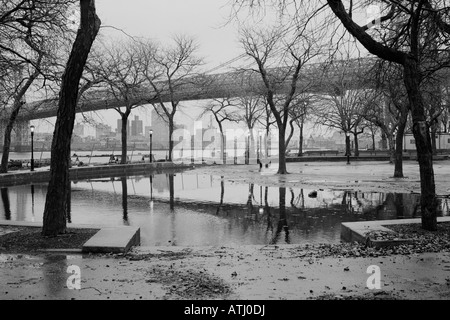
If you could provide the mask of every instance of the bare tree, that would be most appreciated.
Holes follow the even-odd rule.
[[[430,55],[430,51],[438,50],[440,57],[446,56],[448,59],[448,52],[441,49],[448,45],[450,26],[447,22],[449,8],[445,1],[420,0],[408,3],[393,1],[380,4],[382,14],[377,19],[378,23],[371,22],[365,25],[361,26],[353,20],[351,9],[346,9],[341,0],[327,0],[328,5],[344,26],[368,51],[384,60],[390,61],[401,65],[403,69],[403,79],[407,92],[412,115],[413,129],[419,163],[421,182],[421,199],[422,227],[427,230],[437,230],[437,201],[435,187],[431,142],[429,127],[426,118],[421,80],[425,73],[432,73],[442,68],[442,60],[434,61],[435,55]],[[380,26],[372,32],[371,28],[376,24]]]
[[[246,53],[255,61],[258,69],[252,70],[261,76],[263,91],[268,104],[277,124],[278,134],[278,151],[279,155],[278,174],[286,174],[286,147],[285,134],[289,119],[289,110],[291,105],[300,85],[299,77],[302,67],[310,60],[318,54],[313,45],[313,40],[301,32],[295,35],[294,39],[289,40],[286,31],[276,27],[268,30],[259,30],[243,29],[241,33],[240,41]],[[279,68],[272,68],[275,64]]]
[[[266,112],[266,107],[267,105],[264,96],[251,94],[253,95],[249,95],[236,98],[240,106],[244,108],[242,110],[237,116],[237,120],[240,122],[244,122],[248,130],[249,136],[249,144],[248,149],[252,154],[255,149],[255,140],[254,131],[255,125],[263,119]],[[268,135],[268,131],[266,131],[266,138]],[[270,117],[270,109],[268,113]],[[250,154],[246,156],[250,157]]]
[[[353,78],[355,70],[349,70],[348,65],[353,62],[351,60],[336,68],[336,75],[323,84],[326,88],[327,94],[317,99],[314,108],[314,114],[316,118],[316,123],[342,131],[345,135],[346,155],[351,155],[350,136],[351,133],[355,138],[355,151],[358,149],[357,144],[357,136],[363,132],[361,126],[363,119],[363,115],[368,105],[368,101],[372,100],[370,90],[360,89],[354,86],[354,82],[358,82],[358,78],[348,82],[348,73],[351,72]]]
[[[28,0],[30,1],[6,0],[0,10],[0,59],[3,71],[9,70],[0,81],[4,84],[6,80],[9,84],[8,89],[4,88],[8,93],[9,99],[3,100],[6,105],[1,116],[7,116],[7,122],[5,128],[0,173],[7,172],[12,130],[25,102],[25,95],[39,76],[43,87],[46,80],[55,79],[51,74],[51,65],[55,62],[58,48],[62,40],[70,35],[68,13],[73,0],[48,1]]]
[[[395,164],[394,171],[394,177],[403,177],[403,139],[410,110],[406,90],[402,81],[401,69],[397,65],[384,61],[377,61],[371,72],[376,75],[377,89],[376,99],[373,99],[371,105],[363,115],[366,120],[377,125],[387,137],[389,143],[390,157],[390,162]]]
[[[345,6],[342,0],[327,0],[325,4],[314,2],[316,6],[315,15],[329,8],[338,19],[347,32],[351,34],[367,51],[381,59],[395,63],[402,67],[404,84],[406,89],[412,116],[413,130],[417,151],[421,181],[421,199],[422,227],[427,230],[437,230],[437,206],[438,202],[436,196],[430,133],[430,125],[427,121],[421,80],[426,76],[436,73],[448,64],[449,57],[448,46],[450,31],[449,15],[450,7],[447,1],[439,0],[393,1],[348,1]],[[298,1],[272,0],[234,0],[238,9],[244,5],[260,8],[270,4],[275,4],[284,13],[289,8],[294,7],[294,16],[300,17]],[[381,14],[363,25],[357,24],[358,17],[354,10],[370,4],[376,4]],[[311,1],[300,1],[301,4],[314,3]],[[339,33],[337,28],[334,36]]]
[[[226,139],[223,128],[223,122],[226,121],[234,122],[238,122],[240,120],[236,114],[236,110],[229,110],[233,107],[237,106],[234,100],[231,98],[224,97],[226,98],[221,98],[215,99],[209,104],[205,106],[202,112],[199,117],[200,118],[209,113],[213,114],[214,117],[218,125],[221,137],[221,152],[223,163],[226,163],[226,155],[225,151]]]
[[[11,141],[11,136],[13,129],[15,123],[22,106],[25,102],[23,101],[26,92],[27,92],[31,85],[38,76],[40,72],[38,69],[34,69],[30,75],[26,78],[23,78],[17,86],[13,89],[14,93],[12,99],[12,105],[10,110],[8,119],[7,124],[5,128],[3,146],[2,159],[0,169],[0,173],[6,173],[8,168],[8,164]],[[37,60],[35,65],[39,68],[44,54],[40,53]],[[11,72],[17,76],[17,69]],[[21,71],[18,72],[22,73]]]
[[[294,133],[294,124],[298,125],[299,131],[299,150],[298,155],[300,156],[302,155],[303,133],[303,127],[305,119],[308,113],[308,108],[310,104],[310,97],[304,94],[302,94],[296,97],[295,101],[289,111],[289,116],[290,120],[289,121],[290,131],[288,136],[286,140],[286,147],[288,147],[291,139]]]
[[[449,124],[450,118],[449,113],[450,115],[450,88],[446,87],[444,87],[442,92],[443,98],[443,109],[442,113],[439,118],[439,126],[441,130],[441,132],[449,132],[450,130]]]
[[[114,107],[121,117],[121,164],[127,163],[127,156],[128,118],[134,108],[141,106],[146,102],[142,99],[137,98],[142,89],[145,79],[143,74],[146,66],[142,56],[141,48],[138,44],[131,40],[121,44],[116,43],[106,46],[93,57],[90,69],[96,79],[104,84],[104,93],[119,102],[123,103],[123,106]]]
[[[88,56],[92,45],[99,30],[101,21],[96,14],[95,4],[95,0],[80,0],[80,24],[62,80],[62,84],[60,92],[56,123],[52,142],[50,172],[50,177],[43,216],[43,223],[42,234],[45,236],[55,236],[66,232],[66,227],[68,187],[70,183],[69,172],[70,142],[74,124],[80,79]]]
[[[437,155],[437,149],[438,147],[436,143],[438,137],[437,135],[440,128],[440,122],[442,119],[446,119],[448,107],[445,95],[446,89],[439,84],[442,83],[442,79],[438,79],[434,78],[426,79],[422,80],[423,92],[424,100],[427,117],[427,124],[429,122],[432,153],[433,155]]]
[[[194,40],[184,36],[176,36],[174,39],[174,46],[165,48],[159,47],[155,50],[144,43],[143,47],[146,53],[145,58],[146,69],[144,70],[144,74],[146,81],[154,91],[156,97],[154,101],[147,101],[153,104],[156,112],[168,123],[169,131],[169,155],[168,160],[171,161],[174,144],[172,138],[174,127],[174,122],[175,116],[180,105],[180,92],[192,85],[198,80],[198,76],[197,69],[202,65],[202,60],[195,55],[198,48]]]

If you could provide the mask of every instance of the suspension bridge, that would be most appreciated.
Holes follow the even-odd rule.
[[[128,98],[128,102],[135,106],[148,105],[159,102],[184,101],[264,95],[267,90],[260,73],[249,68],[240,70],[218,73],[206,73],[184,78],[180,81],[173,80],[170,87],[168,81],[160,81],[156,83],[156,90],[150,86],[135,88]],[[376,72],[371,72],[379,59],[371,57],[365,57],[346,60],[335,60],[326,62],[305,64],[301,69],[297,83],[297,93],[340,94],[345,90],[352,90],[372,88],[378,84],[375,78]],[[58,101],[57,97],[30,102],[23,105],[15,124],[15,138],[17,145],[22,145],[22,141],[26,141],[29,128],[29,121],[57,116]],[[80,99],[76,108],[76,113],[95,111],[123,107],[126,103],[125,99],[118,98],[106,89],[87,90]],[[269,80],[276,94],[282,94],[291,90],[292,69],[284,67],[268,69]],[[0,138],[2,138],[3,129],[8,118],[8,110],[0,115]],[[449,81],[448,70],[441,70],[440,77],[445,81]],[[226,66],[226,62],[213,70],[215,71]]]
[[[260,74],[249,69],[221,73],[209,74],[202,74],[183,79],[183,83],[171,82],[175,90],[170,91],[167,82],[161,81],[157,83],[157,91],[149,86],[135,89],[128,99],[134,105],[142,105],[155,103],[160,101],[167,102],[172,100],[179,101],[199,100],[229,97],[238,97],[263,94],[266,90]],[[360,58],[349,60],[342,60],[324,63],[315,63],[304,65],[301,70],[297,84],[297,91],[304,93],[326,93],[337,88],[333,86],[333,81],[338,81],[340,87],[344,86],[349,89],[371,87],[374,80],[367,76],[367,72],[376,62],[376,58]],[[78,104],[77,112],[87,112],[120,107],[125,105],[125,99],[119,99],[106,89],[99,89],[85,92]],[[18,118],[20,122],[57,116],[58,97],[48,99],[31,102],[24,105]],[[281,94],[290,90],[292,74],[290,68],[271,68],[268,72],[271,82],[277,93]]]

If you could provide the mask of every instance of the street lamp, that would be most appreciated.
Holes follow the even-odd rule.
[[[33,153],[34,146],[33,142],[34,138],[34,129],[35,129],[34,125],[32,125],[30,126],[31,136],[31,170],[29,171],[34,171],[34,151]]]
[[[350,158],[350,148],[349,144],[350,140],[349,142],[350,133],[348,132],[346,132],[346,147],[347,161],[347,165],[351,164],[350,163],[349,156]]]
[[[150,141],[150,155],[149,162],[152,163],[152,138],[153,130],[150,129],[149,131]]]

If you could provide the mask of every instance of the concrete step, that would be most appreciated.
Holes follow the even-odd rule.
[[[140,246],[140,228],[124,226],[119,227],[105,227],[100,230],[82,246],[82,253],[125,253],[133,246]]]
[[[393,246],[412,243],[412,239],[382,240],[375,240],[370,238],[369,233],[379,231],[395,234],[393,230],[389,229],[389,225],[410,224],[414,223],[417,224],[421,224],[421,218],[413,218],[411,219],[381,220],[371,221],[346,222],[341,224],[341,240],[348,242],[358,242],[375,247],[380,247]],[[437,222],[450,222],[450,217],[437,217]]]

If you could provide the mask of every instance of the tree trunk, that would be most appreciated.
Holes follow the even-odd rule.
[[[373,132],[371,133],[372,141],[372,150],[375,150],[376,149],[375,140],[375,133]]]
[[[223,164],[226,164],[227,160],[226,147],[226,135],[221,130],[221,137],[222,141],[221,146],[222,158]]]
[[[67,201],[66,206],[67,218],[67,222],[70,223],[71,223],[71,181],[69,180],[67,180]]]
[[[279,218],[275,235],[271,242],[273,244],[277,244],[280,237],[282,231],[286,232],[285,233],[285,236],[284,241],[288,244],[290,243],[289,234],[289,228],[287,223],[286,208],[285,201],[286,203],[286,188],[284,187],[280,187],[279,190]]]
[[[23,97],[39,74],[39,70],[35,70],[34,72],[28,79],[23,86],[19,91],[15,97],[13,107],[5,130],[2,157],[0,168],[0,173],[6,173],[8,169],[8,164],[9,156],[11,141],[11,135],[13,128],[14,124],[23,104],[22,101]],[[37,61],[36,65],[40,66],[42,59],[43,55],[40,55]]]
[[[285,127],[280,125],[281,129],[280,127],[278,131],[279,137],[279,159],[278,174],[287,174],[286,161],[286,154],[285,135]]]
[[[96,14],[95,5],[95,0],[80,0],[81,22],[62,79],[57,115],[53,137],[51,153],[50,176],[43,217],[43,225],[42,234],[45,236],[55,236],[66,232],[66,212],[67,182],[69,178],[70,144],[74,124],[80,79],[91,47],[100,27],[100,20]]]
[[[389,153],[389,163],[393,164],[394,162],[395,164],[395,155],[396,155],[395,151],[395,147],[394,138],[392,133],[388,133],[390,134],[387,134],[388,145]]]
[[[11,220],[11,215],[10,202],[8,192],[8,188],[0,188],[0,191],[3,204],[4,208],[4,212],[5,220]]]
[[[128,114],[122,112],[121,117],[121,127],[122,125],[121,132],[121,164],[126,164],[127,162],[127,134],[128,136],[127,130],[128,118]]]
[[[354,136],[354,146],[355,144],[354,156],[357,157],[359,156],[359,151],[358,136],[356,133]]]
[[[6,173],[8,169],[9,154],[10,150],[11,140],[11,135],[12,131],[17,115],[19,112],[20,108],[15,108],[8,121],[6,128],[5,127],[4,140],[2,158],[0,169],[0,173]]]
[[[381,150],[386,150],[387,148],[387,138],[385,133],[383,132],[382,131],[381,138]]]
[[[404,81],[408,94],[409,102],[411,107],[413,124],[413,133],[415,140],[419,165],[421,188],[421,205],[422,227],[423,229],[432,231],[437,230],[437,200],[435,190],[434,173],[432,159],[432,151],[430,137],[425,115],[423,99],[420,91],[419,82],[419,73],[417,63],[413,58],[408,57],[404,64]]]
[[[289,123],[290,127],[290,131],[287,140],[286,138],[286,142],[285,145],[287,149],[289,145],[289,144],[294,132],[294,125],[293,127],[294,120],[290,120]]]
[[[404,132],[406,127],[407,117],[407,113],[406,116],[402,115],[400,120],[398,124],[396,139],[395,156],[395,160],[394,177],[397,178],[402,178],[404,177],[403,172],[403,142]]]
[[[172,139],[174,128],[174,121],[173,117],[168,116],[169,132],[169,154],[168,161],[172,161],[173,151],[174,144]]]
[[[300,158],[303,154],[303,119],[302,122],[299,128],[300,128],[299,145],[299,150],[298,155]]]
[[[350,137],[346,135],[345,141],[346,147],[346,151],[345,156],[351,156],[350,143]]]
[[[394,202],[396,210],[396,218],[399,219],[404,218],[405,214],[404,216],[404,198],[403,200],[404,194],[398,193],[399,194],[394,194]]]
[[[249,215],[250,214],[252,213],[253,207],[252,199],[254,194],[254,184],[252,183],[253,184],[249,184],[249,190],[246,204]]]
[[[121,180],[122,192],[122,200],[123,216],[123,220],[125,224],[128,224],[128,207],[127,198],[128,194],[127,189],[127,178],[125,177],[121,177],[120,180]]]
[[[220,148],[220,152],[222,159],[221,158],[222,164],[224,164],[226,163],[225,150],[225,136],[224,134],[222,125],[220,121],[218,121],[219,128],[221,141]]]
[[[252,131],[250,133],[250,153],[251,157],[249,158],[256,158],[257,156],[256,150],[257,148],[257,143],[255,141],[254,131],[252,128]]]
[[[170,211],[173,212],[174,210],[174,174],[172,173],[170,174],[168,174],[169,184],[169,201]]]

